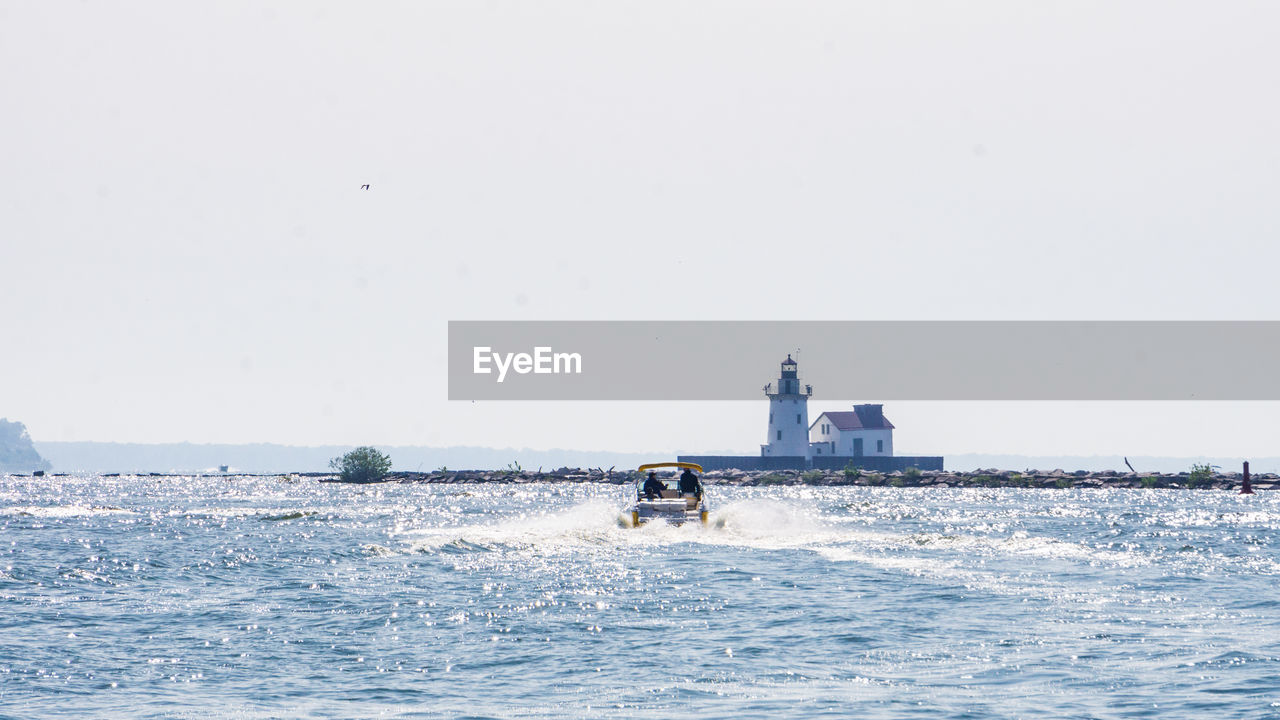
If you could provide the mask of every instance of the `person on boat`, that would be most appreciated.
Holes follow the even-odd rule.
[[[655,471],[650,471],[647,479],[643,487],[642,491],[646,498],[651,499],[660,498],[663,491],[667,489],[664,483],[657,479]]]
[[[679,489],[682,494],[693,495],[699,500],[701,500],[703,492],[702,486],[698,478],[689,468],[685,468],[679,479]]]

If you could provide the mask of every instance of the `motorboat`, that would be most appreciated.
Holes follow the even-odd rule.
[[[664,487],[660,492],[646,493],[643,487],[648,472],[671,468],[688,470],[700,475],[703,471],[701,465],[685,462],[666,462],[640,465],[638,476],[629,492],[628,504],[620,520],[624,526],[637,527],[653,521],[660,521],[676,525],[694,522],[706,524],[708,520],[707,495],[699,480],[700,493],[682,493],[677,489]]]

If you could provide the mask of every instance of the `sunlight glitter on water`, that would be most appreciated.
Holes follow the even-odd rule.
[[[1279,650],[1273,585],[1280,572],[1280,495],[1239,496],[1208,491],[831,488],[711,488],[713,511],[709,526],[620,528],[618,487],[585,485],[351,486],[260,478],[5,478],[0,486],[0,715],[128,717],[775,717],[779,715],[898,717],[1195,717],[1274,717]]]

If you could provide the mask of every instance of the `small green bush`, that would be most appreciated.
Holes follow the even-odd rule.
[[[1194,488],[1202,486],[1212,480],[1213,472],[1213,466],[1208,464],[1193,464],[1187,480],[1187,488]]]
[[[1073,487],[1073,483],[1071,480],[1064,478],[1058,478],[1055,482],[1056,487],[1062,489],[1067,489]]]
[[[1140,482],[1142,488],[1153,488],[1157,487],[1159,483],[1159,479],[1153,476],[1141,477]]]
[[[861,477],[865,478],[866,485],[876,486],[880,486],[884,485],[884,476],[878,473],[870,473]]]
[[[856,479],[862,476],[862,472],[861,468],[854,464],[853,461],[849,461],[843,469],[843,473],[847,478]]]
[[[775,485],[782,484],[788,479],[784,475],[777,473],[769,473],[760,477],[758,481],[760,485]]]
[[[889,484],[893,487],[904,487],[905,483],[902,477],[893,477]]]
[[[825,477],[825,473],[820,470],[809,470],[811,471],[804,472],[802,476],[803,480],[810,483],[820,480]]]
[[[922,476],[922,471],[918,468],[914,466],[908,466],[903,472],[903,476],[908,479],[915,480],[919,480]]]
[[[383,479],[391,469],[392,463],[389,456],[370,446],[363,446],[355,449],[338,458],[330,460],[330,467],[339,472],[340,479],[345,482],[376,482]]]

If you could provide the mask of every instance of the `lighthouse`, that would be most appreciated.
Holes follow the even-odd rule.
[[[775,390],[772,382],[764,387],[765,395],[770,399],[767,443],[761,446],[761,456],[810,457],[809,427],[807,409],[807,402],[812,392],[812,387],[808,385],[800,386],[796,362],[789,354],[783,362]]]
[[[913,469],[943,471],[943,458],[939,456],[903,456],[894,454],[893,426],[884,415],[882,404],[857,404],[849,411],[822,411],[811,427],[808,418],[808,401],[812,395],[812,385],[801,384],[795,360],[789,354],[782,363],[778,380],[763,387],[769,402],[767,443],[760,445],[760,455],[679,455],[679,461],[699,464],[705,470],[841,470],[854,466],[864,470],[885,473]]]

